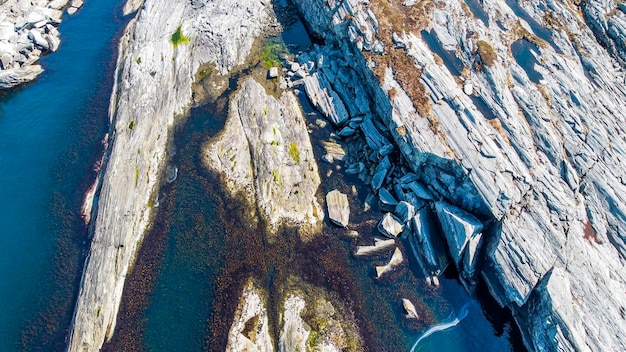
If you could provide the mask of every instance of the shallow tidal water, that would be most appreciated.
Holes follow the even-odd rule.
[[[162,185],[153,227],[147,234],[127,283],[114,339],[103,349],[109,351],[223,351],[226,335],[243,285],[248,277],[255,277],[271,293],[279,291],[290,274],[342,296],[355,316],[368,351],[408,351],[423,331],[467,306],[468,314],[456,327],[426,337],[415,351],[522,351],[511,317],[487,297],[480,302],[469,297],[451,271],[438,290],[424,285],[406,264],[389,280],[375,281],[373,265],[387,261],[387,254],[367,259],[354,259],[351,254],[357,244],[368,244],[376,233],[375,222],[382,214],[375,208],[364,214],[360,211],[367,187],[327,164],[319,164],[321,176],[333,169],[332,176],[324,177],[318,196],[320,201],[328,190],[339,188],[345,193],[356,187],[359,201],[352,204],[351,220],[362,235],[356,240],[345,237],[342,231],[327,224],[319,238],[303,243],[293,229],[285,229],[274,242],[268,243],[263,224],[246,219],[246,203],[226,195],[218,176],[207,170],[201,161],[201,145],[221,130],[226,116],[226,96],[215,104],[194,108],[174,133],[170,163],[179,169],[177,180]],[[65,19],[60,29],[64,36],[60,51],[41,60],[47,71],[34,83],[1,98],[0,103],[0,253],[0,332],[0,350],[62,351],[74,304],[88,239],[79,211],[84,193],[96,175],[92,167],[103,151],[100,141],[107,129],[107,112],[119,32],[124,24],[116,1],[89,1],[74,18]],[[416,323],[405,321],[399,300],[403,297],[411,298],[424,318]],[[315,129],[312,138],[318,161],[321,154],[320,140],[329,138],[330,129]],[[318,118],[303,97],[302,102],[309,123]],[[87,33],[84,29],[99,26],[97,33]]]

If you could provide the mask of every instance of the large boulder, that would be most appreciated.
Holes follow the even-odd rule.
[[[436,213],[447,242],[451,257],[458,267],[461,262],[463,252],[467,244],[472,237],[482,232],[483,227],[482,223],[471,214],[459,208],[444,202],[436,202],[435,207]]]
[[[342,193],[337,190],[333,190],[326,195],[326,201],[328,210],[329,218],[332,222],[341,227],[347,227],[349,221],[350,209],[347,195]]]

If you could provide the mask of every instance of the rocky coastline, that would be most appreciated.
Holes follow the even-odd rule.
[[[63,11],[67,11],[69,15],[74,15],[83,4],[83,0],[39,0],[35,1],[15,0],[8,0],[0,4],[0,90],[6,90],[31,81],[37,78],[44,70],[37,62],[41,56],[47,53],[56,51],[60,44],[60,34],[57,28],[62,20]]]
[[[625,350],[626,299],[617,292],[626,292],[626,240],[620,230],[626,226],[623,142],[626,105],[623,5],[593,0],[577,6],[560,0],[546,5],[541,2],[484,1],[471,7],[465,1],[360,1],[294,0],[308,27],[324,44],[298,56],[286,72],[269,71],[285,87],[303,88],[312,103],[336,129],[323,160],[338,165],[370,186],[366,207],[376,202],[385,213],[377,227],[383,239],[358,247],[355,257],[389,251],[389,262],[376,266],[377,277],[384,277],[412,254],[426,283],[436,286],[446,266],[454,265],[470,293],[477,280],[484,280],[498,303],[512,310],[529,351],[577,350]],[[248,0],[234,4],[204,4],[148,0],[144,3],[128,2],[128,11],[139,9],[122,37],[111,110],[110,147],[104,164],[97,206],[93,210],[94,231],[69,339],[68,351],[96,351],[112,336],[126,276],[151,217],[162,172],[167,163],[167,143],[170,129],[192,102],[197,71],[208,63],[222,76],[244,61],[254,41],[275,19],[270,1]],[[252,78],[246,79],[232,102],[225,131],[205,147],[205,163],[223,174],[230,191],[250,194],[273,230],[283,223],[303,226],[313,232],[323,221],[323,212],[315,196],[320,180],[305,126],[291,92],[274,99]],[[272,350],[263,290],[251,283],[245,286],[229,335],[228,350]],[[333,313],[323,292],[315,296],[284,294],[284,329],[273,341],[285,350],[307,347],[311,332],[300,313],[311,302]],[[322,335],[318,350],[359,349],[358,334],[345,329],[354,323],[336,320],[334,334],[344,334],[344,342],[332,346]],[[349,228],[349,209],[342,194],[328,193],[329,215],[336,225]],[[406,314],[417,317],[413,303],[402,301]]]
[[[319,65],[311,77],[329,96],[338,95],[346,109],[318,106],[337,124],[337,136],[349,145],[368,145],[372,154],[345,160],[346,172],[356,173],[377,192],[381,206],[397,214],[393,207],[403,198],[420,210],[432,207],[440,220],[433,226],[442,230],[453,260],[469,290],[479,275],[486,282],[495,300],[513,311],[528,350],[623,350],[626,342],[618,331],[624,331],[624,296],[615,293],[626,289],[624,273],[623,200],[621,194],[624,167],[620,153],[625,121],[623,55],[614,39],[621,37],[624,13],[616,4],[592,1],[581,5],[584,17],[577,6],[564,2],[552,2],[548,8],[533,0],[522,5],[507,1],[486,1],[472,8],[462,1],[424,3],[392,1],[345,1],[338,4],[322,1],[296,1],[311,30],[326,41],[328,47],[303,60]],[[406,236],[417,236],[414,249],[431,270],[436,268],[423,220],[432,221],[432,217],[423,216],[408,229]],[[349,107],[364,89],[371,100],[372,113]],[[402,154],[390,163],[386,158],[396,147]],[[419,79],[419,85],[405,78],[409,75]],[[354,134],[362,135],[360,141],[351,140]],[[323,66],[328,60],[338,65]],[[356,74],[359,79],[344,78]]]
[[[147,1],[142,4],[132,3],[127,10],[131,11],[142,5],[128,25],[121,40],[116,75],[116,81],[110,107],[111,127],[108,152],[105,160],[97,204],[93,209],[93,236],[90,250],[86,261],[68,343],[68,351],[98,351],[105,340],[110,339],[115,330],[115,324],[125,279],[143,235],[150,223],[161,174],[167,163],[167,144],[169,132],[177,117],[184,114],[192,102],[192,85],[197,71],[202,64],[213,63],[220,74],[227,74],[234,66],[243,63],[255,39],[265,30],[272,20],[270,3],[250,0],[239,2],[235,5],[215,3],[199,6],[183,1]]]

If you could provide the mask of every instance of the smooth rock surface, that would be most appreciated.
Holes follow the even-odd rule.
[[[231,352],[251,351],[266,352],[270,352],[274,351],[273,344],[269,332],[269,325],[266,303],[251,280],[250,280],[245,287],[240,298],[238,307],[234,315],[233,322],[229,331],[227,340],[226,351]]]
[[[247,78],[243,83],[239,91],[231,101],[226,129],[217,139],[206,147],[205,156],[209,166],[224,174],[231,189],[249,192],[253,184],[257,204],[269,221],[270,228],[275,231],[282,222],[303,226],[314,227],[321,224],[324,214],[314,195],[321,183],[304,119],[295,96],[291,91],[285,91],[279,100],[268,95],[263,87],[252,78]]]
[[[342,193],[337,190],[333,190],[326,195],[326,201],[328,210],[329,218],[331,221],[341,227],[347,227],[349,221],[350,209],[347,195]]]
[[[150,204],[158,189],[160,171],[165,167],[167,136],[177,116],[184,113],[191,102],[193,76],[201,65],[212,61],[220,72],[227,73],[234,65],[243,63],[254,41],[271,21],[271,6],[254,0],[239,1],[235,4],[216,2],[210,2],[199,8],[186,1],[147,0],[126,29],[121,41],[116,72],[116,80],[110,108],[112,122],[111,147],[104,170],[97,208],[92,242],[86,262],[68,340],[68,351],[98,351],[106,339],[110,339],[115,331],[115,323],[126,276],[135,256],[135,252],[148,226],[153,209]],[[190,42],[174,46],[169,40],[179,26]],[[140,56],[141,64],[135,62]]]

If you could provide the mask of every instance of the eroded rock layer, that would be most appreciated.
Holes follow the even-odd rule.
[[[530,350],[626,350],[625,328],[626,286],[626,238],[622,230],[626,225],[625,173],[626,87],[623,70],[624,6],[611,1],[585,1],[579,6],[566,1],[411,1],[295,0],[311,29],[340,51],[345,65],[325,70],[321,85],[342,93],[347,85],[338,72],[345,77],[356,72],[368,94],[373,110],[384,123],[376,129],[388,131],[403,158],[434,199],[446,200],[490,225],[481,237],[473,238],[462,261],[473,271],[477,260],[482,263],[479,270],[497,301],[512,308]],[[384,141],[362,124],[360,128],[371,148],[383,156]],[[368,121],[368,112],[354,112],[350,118]]]

